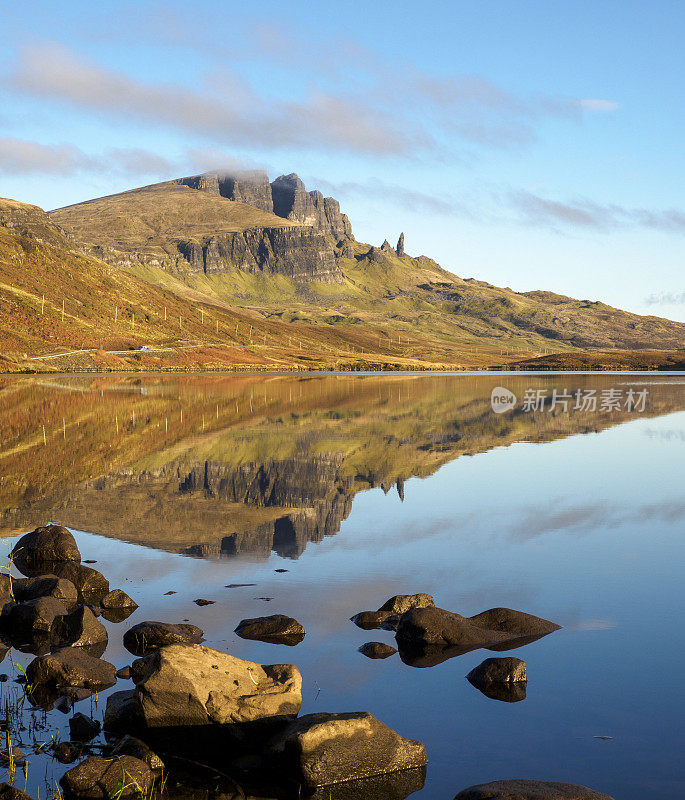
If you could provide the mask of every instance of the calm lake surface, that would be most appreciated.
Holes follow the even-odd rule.
[[[73,529],[83,556],[141,606],[126,622],[111,626],[106,659],[120,667],[133,660],[120,643],[125,629],[145,619],[194,623],[203,629],[209,646],[261,663],[293,662],[303,674],[303,711],[369,711],[402,735],[425,742],[429,759],[424,786],[411,797],[448,800],[471,784],[509,778],[531,778],[584,784],[621,800],[685,798],[685,707],[680,669],[685,657],[682,615],[685,554],[685,375],[504,375],[109,376],[0,378],[0,531],[3,557],[19,534],[52,521]],[[392,594],[430,592],[439,606],[468,616],[501,605],[557,621],[563,629],[507,654],[527,661],[527,697],[518,703],[490,699],[471,685],[464,676],[492,653],[480,649],[425,669],[405,664],[398,655],[374,662],[357,651],[367,640],[395,644],[392,631],[362,631],[348,619],[359,611],[378,608]],[[68,735],[68,714],[25,711],[38,730],[16,732],[29,759],[28,791],[47,798],[66,767],[32,750],[32,743]],[[296,648],[244,640],[232,633],[240,619],[278,613],[295,616],[308,633]],[[494,414],[490,394],[500,386],[517,396],[513,409]],[[20,691],[9,656],[4,657],[3,701]],[[107,692],[75,706],[101,719]],[[597,408],[575,409],[577,391],[595,391]],[[533,391],[546,402],[535,412],[523,405]],[[574,397],[550,410],[552,391]],[[12,651],[11,659],[25,666],[33,656]],[[196,598],[214,600],[215,604],[198,608]]]

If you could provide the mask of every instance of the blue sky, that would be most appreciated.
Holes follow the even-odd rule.
[[[685,131],[685,67],[682,47],[685,7],[681,2],[483,0],[466,2],[289,3],[204,0],[194,3],[102,2],[98,5],[72,0],[58,4],[38,0],[4,11],[0,41],[0,195],[51,208],[184,174],[234,166],[265,167],[271,176],[296,171],[308,185],[339,198],[358,239],[377,244],[405,232],[408,253],[429,255],[457,274],[524,291],[540,288],[604,302],[638,312],[685,320],[685,159],[681,156]]]

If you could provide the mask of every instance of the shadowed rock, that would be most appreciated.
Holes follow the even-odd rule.
[[[425,783],[426,771],[425,767],[420,767],[372,776],[367,778],[319,787],[313,790],[312,794],[307,794],[307,800],[401,800],[421,790]]]
[[[99,721],[95,720],[78,711],[69,721],[70,737],[72,741],[88,742],[100,733],[101,725]]]
[[[52,597],[63,602],[68,609],[75,605],[78,599],[78,594],[76,588],[72,582],[54,575],[43,575],[31,578],[17,579],[13,581],[13,590],[17,602],[24,602],[44,597]]]
[[[204,636],[203,632],[199,627],[189,624],[175,624],[153,621],[144,621],[125,632],[123,639],[124,647],[134,655],[143,656],[160,647],[175,644],[198,644],[203,641]]]
[[[109,581],[98,571],[86,565],[70,561],[62,565],[56,572],[57,576],[70,581],[77,589],[79,602],[90,604],[99,604],[103,597],[109,593]]]
[[[7,783],[0,783],[0,800],[33,800],[29,795],[14,786]]]
[[[4,612],[0,621],[4,629],[13,642],[28,642],[37,637],[49,638],[53,636],[57,620],[67,613],[68,609],[64,602],[53,597],[38,597],[38,598],[17,604],[5,606]]]
[[[455,800],[613,800],[611,797],[583,786],[557,782],[516,779],[498,781],[472,786],[462,791],[456,795]]]
[[[512,682],[510,683],[491,683],[478,686],[473,684],[482,694],[491,699],[503,702],[513,703],[525,700],[527,695],[527,682]]]
[[[311,787],[323,786],[426,765],[426,750],[422,743],[402,737],[367,712],[353,712],[336,714],[322,713],[306,715],[292,722],[272,743],[271,750],[287,774]]]
[[[75,648],[67,647],[50,654],[36,658],[27,667],[26,674],[29,684],[46,685],[57,688],[62,687],[80,687],[92,690],[100,690],[113,685],[116,681],[116,669],[114,665],[90,655],[81,648]]]
[[[269,643],[282,644],[293,646],[301,642],[305,636],[305,629],[298,621],[293,618],[283,615],[277,614],[269,616],[242,620],[235,629],[235,633],[242,638],[263,641]]]
[[[397,650],[393,647],[385,643],[377,642],[367,642],[358,648],[359,652],[371,659],[385,659],[397,653]]]
[[[108,637],[107,631],[103,624],[99,622],[92,610],[87,606],[80,606],[73,613],[60,617],[55,624],[55,635],[61,644],[76,647],[107,645]]]
[[[81,556],[73,536],[66,528],[56,525],[48,525],[34,530],[21,537],[12,550],[11,557],[14,564],[24,575],[31,576],[55,571],[52,567],[68,561],[80,563]]]
[[[164,769],[164,764],[161,758],[155,753],[141,740],[130,735],[126,735],[117,742],[111,752],[112,756],[128,755],[145,762],[155,775],[160,775]]]
[[[77,766],[66,772],[59,782],[66,795],[91,800],[108,800],[115,797],[119,800],[130,797],[145,797],[152,785],[153,777],[151,770],[146,763],[128,755],[123,755],[113,759],[107,759],[97,756],[90,756]]]

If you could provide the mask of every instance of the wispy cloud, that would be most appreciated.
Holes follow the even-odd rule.
[[[588,229],[605,232],[618,229],[640,227],[658,231],[685,234],[685,212],[676,209],[656,210],[641,208],[632,208],[614,204],[600,204],[587,199],[580,199],[569,201],[552,200],[524,190],[510,192],[505,202],[526,223],[559,231],[565,228],[573,228]]]
[[[685,292],[675,293],[677,292],[663,292],[659,293],[653,293],[644,300],[647,305],[681,305],[685,304]]]
[[[0,136],[0,173],[8,175],[28,175],[35,174],[44,175],[67,176],[84,172],[95,173],[117,173],[127,175],[172,175],[178,166],[150,151],[138,149],[115,148],[96,156],[88,154],[75,146],[67,145],[46,145],[38,142]]]

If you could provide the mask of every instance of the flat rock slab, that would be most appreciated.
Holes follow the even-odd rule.
[[[53,568],[66,561],[81,563],[81,556],[74,537],[66,528],[56,525],[48,525],[37,529],[22,536],[17,542],[12,550],[11,558],[15,566],[25,575],[30,577],[48,572],[56,572]]]
[[[271,722],[287,721],[299,712],[302,700],[301,691],[301,675],[294,665],[284,664],[266,666],[243,660],[201,645],[171,645],[157,650],[148,656],[135,662],[132,668],[132,674],[136,687],[133,700],[135,716],[148,728],[211,725],[236,725],[255,722],[269,718]]]
[[[146,763],[129,755],[122,755],[112,759],[107,759],[97,756],[91,756],[64,774],[59,781],[66,795],[91,800],[105,800],[111,798],[121,799],[131,797],[144,797],[152,786],[153,778],[152,772]]]
[[[425,766],[427,760],[425,746],[420,742],[404,738],[367,712],[353,712],[336,714],[322,713],[306,715],[295,720],[272,742],[271,750],[287,774],[311,787],[322,786],[366,778],[372,776]]]
[[[293,646],[301,642],[305,636],[305,628],[294,618],[279,614],[274,615],[242,620],[235,629],[235,633],[242,638],[263,641],[269,643],[282,644]]]
[[[125,648],[134,655],[143,656],[161,647],[176,644],[200,644],[204,638],[203,632],[199,627],[189,624],[175,624],[153,621],[144,621],[130,628],[123,636],[123,643]]]
[[[499,781],[472,786],[462,791],[456,796],[454,800],[613,800],[613,798],[583,786],[557,782],[516,779]]]

